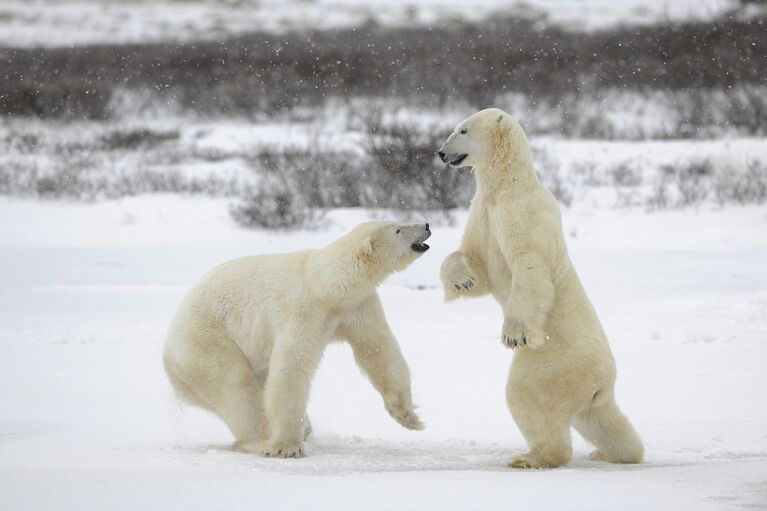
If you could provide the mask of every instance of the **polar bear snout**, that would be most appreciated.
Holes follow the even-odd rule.
[[[456,152],[446,153],[443,151],[439,151],[437,154],[444,163],[448,163],[452,166],[458,166],[468,157],[468,153],[458,153]]]
[[[455,132],[443,143],[437,153],[442,162],[447,163],[452,166],[457,167],[469,156],[470,148],[468,146],[472,143],[462,134],[458,136],[461,138],[456,138]]]
[[[415,241],[411,245],[411,249],[418,253],[422,253],[428,250],[431,247],[424,242],[432,235],[428,223],[423,225],[423,228],[417,236]]]
[[[456,154],[448,155],[448,161],[450,165],[455,167],[460,166],[461,163],[468,157],[468,153],[464,153],[460,154]]]

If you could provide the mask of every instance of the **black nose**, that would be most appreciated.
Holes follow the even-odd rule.
[[[429,225],[427,222],[425,225],[425,230],[428,231],[429,231]]]
[[[444,161],[445,153],[444,151],[438,151],[438,153],[437,153],[441,160]]]

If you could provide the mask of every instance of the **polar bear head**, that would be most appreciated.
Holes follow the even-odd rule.
[[[432,235],[428,223],[422,224],[414,224],[385,221],[371,221],[358,225],[349,235],[357,244],[361,258],[372,264],[386,274],[403,270],[431,247],[424,242]]]
[[[454,130],[439,149],[438,154],[442,161],[456,167],[472,167],[476,169],[481,169],[493,166],[493,159],[500,157],[508,159],[509,153],[518,152],[529,153],[529,147],[524,133],[518,122],[509,114],[497,108],[489,108],[475,113],[458,124]]]
[[[395,272],[403,270],[430,248],[425,242],[431,235],[429,224],[412,224],[384,221],[370,221],[359,225],[314,255],[311,261],[312,286],[318,294],[336,303],[354,301],[369,295],[386,277]]]

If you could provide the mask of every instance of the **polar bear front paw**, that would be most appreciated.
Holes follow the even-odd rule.
[[[467,271],[458,275],[453,278],[448,279],[444,282],[445,296],[446,301],[450,301],[462,296],[476,285],[477,281],[477,277]]]
[[[476,275],[470,270],[468,266],[460,256],[450,255],[446,260],[441,271],[441,276],[445,293],[445,297],[446,301],[450,301],[462,296],[477,285],[478,279]]]
[[[408,429],[413,430],[422,430],[425,426],[413,410],[400,405],[385,405],[388,412],[399,424]]]
[[[272,441],[263,443],[259,447],[259,452],[266,457],[289,458],[301,458],[305,456],[303,448],[302,442],[298,441],[287,441],[271,442]]]
[[[504,321],[501,338],[502,344],[508,348],[513,349],[525,346],[535,349],[540,348],[549,337],[534,329],[527,328],[523,322],[515,318],[507,316]]]

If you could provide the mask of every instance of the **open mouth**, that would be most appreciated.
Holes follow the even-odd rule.
[[[467,158],[468,154],[461,154],[463,155],[459,155],[455,160],[450,161],[450,165],[453,166],[457,166]]]
[[[431,236],[431,232],[428,229],[428,224],[426,224],[426,231],[422,237],[421,235],[421,241],[417,241],[411,244],[411,249],[418,253],[422,253],[428,250],[430,246],[423,242]]]

